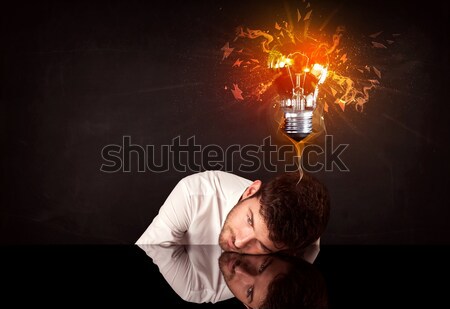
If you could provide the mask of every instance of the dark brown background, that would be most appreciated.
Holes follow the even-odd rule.
[[[135,144],[161,146],[179,135],[183,141],[194,135],[200,145],[216,144],[225,148],[230,145],[261,144],[264,138],[275,133],[270,122],[270,104],[254,105],[235,102],[223,88],[226,71],[220,63],[222,46],[231,38],[235,25],[269,26],[284,13],[284,3],[277,1],[94,1],[41,1],[6,5],[2,10],[2,158],[3,183],[0,242],[14,244],[98,243],[129,244],[134,242],[146,228],[177,181],[191,172],[141,173],[136,172],[107,174],[100,172],[102,148],[108,144],[120,144],[124,135],[129,135]],[[322,244],[450,244],[448,188],[449,184],[448,103],[448,27],[448,4],[430,0],[417,6],[408,1],[315,1],[312,6],[325,15],[337,8],[332,24],[345,24],[349,33],[356,39],[381,30],[401,35],[384,56],[367,59],[383,71],[382,87],[374,91],[362,115],[348,108],[344,113],[333,107],[326,116],[329,133],[333,135],[336,143],[350,144],[342,157],[351,172],[321,172],[316,175],[325,182],[332,195],[332,212],[329,225]],[[250,179],[266,179],[273,174],[263,170],[252,173],[239,172],[233,165],[234,172]],[[296,4],[285,2],[292,10]]]

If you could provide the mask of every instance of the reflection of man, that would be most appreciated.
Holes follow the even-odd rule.
[[[160,245],[138,245],[152,260],[157,267],[162,275],[176,293],[185,301],[196,303],[214,303],[234,297],[234,294],[230,291],[224,278],[224,271],[220,270],[218,261],[223,251],[218,245],[174,245],[165,247]],[[315,255],[306,252],[307,260],[310,264],[314,262]],[[263,255],[255,255],[263,257]]]
[[[284,173],[267,182],[251,181],[232,174],[220,171],[207,171],[185,177],[177,184],[148,228],[135,243],[140,244],[219,244],[226,251],[254,254],[262,254],[285,250],[296,250],[314,243],[318,246],[320,236],[325,229],[329,215],[329,200],[326,188],[317,179],[305,173],[300,182],[300,173]]]
[[[230,252],[224,252],[221,256],[219,260],[220,269],[224,276],[226,283],[235,296],[248,308],[281,308],[285,309],[292,308],[312,308],[316,309],[327,308],[328,300],[325,280],[319,271],[315,266],[301,259],[286,256],[268,255],[242,255]]]

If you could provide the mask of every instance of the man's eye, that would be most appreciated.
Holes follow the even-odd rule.
[[[259,274],[260,272],[261,274],[268,265],[270,261],[270,258],[266,258],[266,259],[260,266],[258,270]]]
[[[246,294],[247,298],[253,299],[252,298],[252,296],[254,287],[252,286],[250,287],[249,287]]]
[[[247,223],[251,226],[253,226],[253,219],[249,216],[247,216]]]

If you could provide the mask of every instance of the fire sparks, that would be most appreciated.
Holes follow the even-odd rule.
[[[357,64],[362,62],[361,55],[355,52],[360,47],[342,43],[347,30],[344,26],[338,26],[333,33],[327,34],[324,30],[324,26],[317,30],[313,29],[311,21],[316,16],[308,1],[303,8],[296,8],[292,15],[285,20],[279,20],[269,21],[273,26],[265,30],[242,26],[238,26],[235,31],[235,37],[222,47],[222,63],[233,69],[228,87],[235,99],[241,101],[250,101],[257,100],[266,102],[280,101],[280,91],[275,91],[274,87],[285,82],[287,91],[293,92],[298,91],[295,80],[299,78],[301,83],[310,83],[310,88],[302,86],[302,90],[318,96],[316,88],[320,85],[321,89],[319,99],[325,112],[328,112],[330,105],[337,104],[343,112],[347,106],[352,105],[358,111],[363,111],[365,105],[369,100],[369,95],[371,91],[380,85],[383,74],[381,69],[369,64]],[[368,42],[360,42],[368,47],[381,50],[394,43],[399,34],[393,34],[387,39],[385,31],[377,31],[366,36]],[[309,93],[301,93],[306,97]]]
[[[236,100],[244,100],[243,95],[242,97],[242,92],[243,92],[238,86],[237,84],[233,84],[233,89],[231,89],[231,91],[233,95]]]

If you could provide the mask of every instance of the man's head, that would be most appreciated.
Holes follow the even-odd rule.
[[[223,250],[251,254],[265,254],[282,250],[289,251],[296,251],[306,247],[318,239],[324,231],[328,222],[330,203],[327,190],[323,184],[309,174],[304,173],[300,182],[300,174],[295,172],[281,174],[266,183],[256,180],[246,189],[241,199],[233,208],[227,217],[219,237],[219,243]]]
[[[274,255],[243,255],[236,253],[226,252],[221,255],[219,262],[219,266],[227,285],[236,298],[240,300],[247,308],[281,308],[285,309],[294,308],[327,308],[328,298],[326,284],[324,278],[318,269],[313,265],[301,259],[286,256]]]

